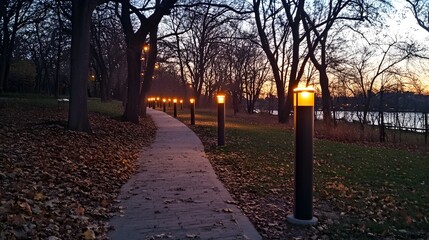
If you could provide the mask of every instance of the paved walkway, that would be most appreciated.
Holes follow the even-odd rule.
[[[147,149],[143,153],[140,159],[140,170],[123,186],[119,198],[124,209],[124,213],[113,218],[110,223],[116,229],[108,233],[112,240],[177,239],[262,239],[248,219],[232,202],[232,198],[222,184],[217,178],[211,165],[205,155],[201,141],[193,132],[182,123],[161,111],[148,109],[148,113],[152,117],[158,128],[155,142]]]

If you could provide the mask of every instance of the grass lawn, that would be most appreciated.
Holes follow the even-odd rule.
[[[20,94],[6,93],[0,96],[0,104],[10,107],[18,106],[22,108],[26,106],[29,107],[34,107],[57,108],[63,110],[67,110],[69,102],[63,102],[59,103],[56,99],[51,96],[45,96],[33,94]],[[101,102],[99,98],[88,98],[88,112],[95,112],[104,114],[114,118],[120,118],[123,113],[123,109],[121,101],[114,100],[106,102]]]
[[[307,237],[336,239],[351,238],[404,238],[421,238],[425,239],[429,237],[429,153],[421,151],[400,150],[381,146],[345,143],[322,139],[316,134],[314,144],[314,215],[319,218],[319,223],[313,227],[297,227],[286,223],[286,215],[292,212],[294,191],[293,186],[294,159],[293,130],[289,127],[276,123],[276,118],[268,115],[260,116],[241,114],[237,116],[227,115],[225,147],[217,147],[217,127],[216,112],[197,109],[196,125],[191,127],[203,141],[207,153],[218,175],[232,194],[242,210],[246,213],[262,235],[267,239],[278,238]],[[189,114],[187,110],[179,111],[179,119],[189,124]]]

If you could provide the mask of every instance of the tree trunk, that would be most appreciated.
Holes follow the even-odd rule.
[[[91,53],[95,61],[98,72],[97,76],[99,77],[100,87],[100,93],[101,101],[103,102],[108,101],[110,100],[109,87],[109,78],[108,69],[102,55],[101,50],[101,44],[97,43],[97,49],[95,46],[91,45]]]
[[[7,72],[8,72],[7,68],[9,64],[6,62],[8,62],[7,58],[6,53],[4,53],[0,56],[0,93],[1,93],[7,90]],[[6,52],[6,50],[4,51]]]
[[[235,91],[232,92],[233,103],[234,117],[239,111],[239,99],[238,99],[239,97],[237,92]]]
[[[157,43],[158,27],[157,29],[157,25],[149,34],[149,38],[150,48],[148,57],[147,64],[144,77],[140,94],[140,116],[144,117],[145,115],[146,117],[146,108],[145,106],[148,92],[149,92],[153,81],[152,76],[154,76],[154,71],[158,52]]]
[[[289,118],[291,110],[292,112],[293,106],[293,90],[297,87],[298,83],[298,82],[295,83],[291,81],[290,80],[288,90],[287,97],[285,97],[283,102],[282,109],[284,109],[284,113],[283,113],[285,116],[284,121],[283,123],[289,124]],[[280,104],[280,97],[279,99],[279,104]],[[279,105],[279,109],[280,109],[280,105]]]
[[[140,46],[137,42],[137,44],[131,46],[131,45],[127,47],[127,55],[128,77],[127,101],[125,111],[123,115],[123,120],[132,122],[137,123],[139,122],[139,95],[141,84],[140,76],[140,72],[141,62],[140,63],[141,51]]]
[[[88,116],[87,103],[87,84],[89,72],[90,28],[91,15],[94,8],[91,3],[86,0],[73,0],[72,5],[72,39],[71,62],[71,87],[69,107],[68,129],[76,131],[91,132]]]
[[[9,51],[10,47],[9,40],[9,36],[5,30],[3,38],[3,41],[2,52],[0,52],[0,93],[7,91],[8,81],[7,79],[10,66],[10,60]]]
[[[2,32],[0,35],[2,35],[2,39],[0,50],[0,93],[7,91],[8,82],[7,82],[10,65],[11,42],[11,35],[9,31],[9,20],[6,16],[6,5],[7,4],[2,1],[0,5],[0,13],[5,15],[3,20],[2,18]]]
[[[329,80],[326,69],[326,66],[322,66],[319,70],[318,68],[319,74],[319,79],[321,87],[322,93],[322,104],[323,118],[323,122],[328,125],[330,125],[332,121],[331,112],[330,95],[329,84]]]

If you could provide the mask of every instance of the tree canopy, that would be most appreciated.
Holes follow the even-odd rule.
[[[209,104],[218,91],[226,92],[232,98],[231,105],[235,111],[245,110],[250,113],[265,108],[262,101],[276,95],[279,122],[288,122],[292,104],[292,90],[298,86],[313,86],[321,99],[321,108],[328,125],[331,114],[333,96],[340,94],[346,96],[366,95],[371,92],[364,105],[369,107],[372,94],[387,90],[391,91],[392,80],[403,86],[402,91],[425,92],[425,72],[428,56],[426,42],[391,30],[391,19],[399,14],[412,15],[415,19],[409,23],[428,31],[428,2],[420,0],[406,0],[408,10],[395,9],[395,5],[385,1],[374,1],[302,0],[293,2],[282,0],[263,1],[185,0],[148,0],[142,1],[120,0],[63,1],[27,0],[3,0],[0,7],[0,91],[32,92],[70,97],[69,129],[80,131],[91,131],[86,108],[87,97],[98,96],[105,102],[114,98],[124,101],[124,120],[138,122],[140,117],[145,115],[146,98],[152,93],[162,95],[162,90],[151,89],[152,84],[159,76],[168,76],[180,86],[174,90],[176,95],[196,98],[198,104]],[[272,82],[276,88],[269,87]]]

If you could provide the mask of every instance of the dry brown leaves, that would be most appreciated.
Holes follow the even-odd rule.
[[[90,114],[93,133],[89,134],[65,130],[67,115],[65,111],[57,109],[48,109],[23,106],[19,108],[0,108],[0,239],[105,239],[108,226],[106,222],[115,210],[113,205],[121,186],[136,169],[136,165],[140,150],[151,143],[155,134],[155,127],[149,119],[144,119],[140,125],[121,122],[99,114]]]

